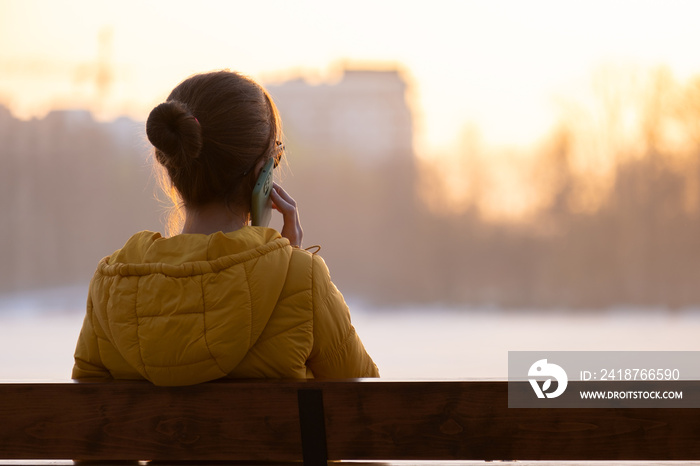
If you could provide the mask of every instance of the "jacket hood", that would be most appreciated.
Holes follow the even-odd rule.
[[[246,227],[230,233],[219,232],[210,235],[186,234],[165,238],[158,233],[143,231],[131,237],[124,247],[101,261],[93,279],[90,296],[94,315],[126,365],[137,369],[142,376],[158,385],[175,385],[186,379],[190,383],[197,383],[225,376],[235,368],[255,343],[269,320],[285,283],[292,251],[289,242],[272,229],[257,227]]]

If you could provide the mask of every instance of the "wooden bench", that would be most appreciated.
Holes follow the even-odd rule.
[[[700,460],[700,409],[508,409],[507,404],[508,382],[470,381],[408,381],[356,380],[312,381],[221,381],[186,387],[156,387],[146,382],[116,381],[47,383],[0,383],[0,459],[165,460],[287,462],[304,460],[304,464],[317,465],[333,460]]]

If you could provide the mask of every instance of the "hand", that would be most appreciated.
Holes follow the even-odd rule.
[[[281,235],[289,240],[291,245],[297,247],[301,247],[303,234],[299,219],[298,209],[295,201],[283,188],[276,183],[273,183],[273,189],[270,195],[272,202],[272,206],[283,215],[283,226]]]

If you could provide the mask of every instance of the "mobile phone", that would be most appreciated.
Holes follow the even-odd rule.
[[[272,203],[270,196],[273,187],[272,174],[274,166],[274,157],[271,157],[264,166],[258,178],[252,193],[251,222],[252,226],[260,226],[267,227],[271,218]]]

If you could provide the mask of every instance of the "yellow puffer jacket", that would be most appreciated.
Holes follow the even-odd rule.
[[[293,247],[272,228],[245,227],[233,232],[208,235],[186,234],[163,239],[160,234],[146,231],[135,234],[124,247],[101,261],[90,284],[86,315],[76,348],[72,378],[146,379],[157,385],[188,385],[225,377],[241,378],[378,377],[378,371],[352,326],[348,309],[341,294],[333,284],[324,261],[320,256]]]

